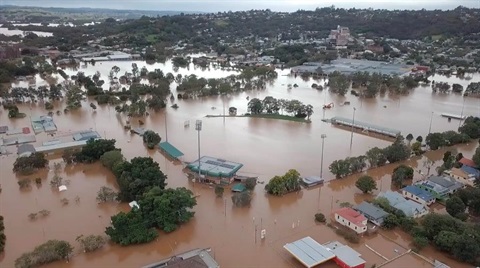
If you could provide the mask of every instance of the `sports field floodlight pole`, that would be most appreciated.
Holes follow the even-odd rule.
[[[202,129],[202,120],[196,120],[195,129],[197,131],[198,135],[198,173],[200,179],[201,173],[201,169],[200,152],[200,132]]]

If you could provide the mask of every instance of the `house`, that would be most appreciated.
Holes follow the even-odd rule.
[[[382,209],[373,205],[373,204],[364,201],[359,205],[354,208],[355,210],[359,212],[366,217],[369,221],[378,226],[382,225],[384,220],[389,214]]]
[[[476,179],[480,178],[480,171],[472,167],[465,165],[464,165],[460,168],[453,168],[450,170],[443,172],[447,175],[455,179],[456,181],[461,183],[465,185],[471,186],[473,187]]]
[[[17,153],[18,157],[29,156],[33,153],[35,153],[35,147],[31,144],[22,144],[17,147]]]
[[[367,218],[366,218],[360,213],[351,208],[347,207],[334,211],[334,215],[335,221],[353,230],[358,234],[359,234],[363,233],[367,231]]]
[[[87,130],[89,131],[82,131],[77,133],[73,135],[73,140],[78,141],[88,140],[92,139],[96,139],[101,138],[101,137],[97,131]]]
[[[181,268],[185,267],[192,268],[218,268],[220,267],[213,257],[210,255],[211,249],[207,248],[208,249],[196,249],[173,256],[155,263],[150,264],[142,267],[145,268],[159,268],[163,267],[176,268]]]
[[[388,191],[384,193],[383,192],[379,194],[377,198],[382,197],[387,199],[392,207],[402,211],[407,217],[418,218],[423,216],[429,213],[429,212],[426,206],[415,202],[414,201],[405,199],[399,192]]]
[[[432,204],[436,201],[434,195],[425,190],[422,189],[414,185],[409,185],[402,189],[402,196],[404,197],[412,200],[423,205],[427,205],[427,206]]]
[[[361,254],[349,247],[337,241],[333,241],[323,245],[327,248],[327,249],[335,255],[335,258],[332,260],[339,266],[345,268],[365,268],[366,261],[361,258]]]
[[[437,200],[445,200],[449,198],[451,194],[455,192],[459,189],[464,187],[464,185],[458,182],[454,179],[450,177],[442,176],[430,176],[428,179],[417,182],[415,185],[433,194]]]
[[[472,160],[464,157],[460,159],[459,162],[463,165],[469,166],[472,167],[474,167],[475,169],[476,165],[473,160]]]

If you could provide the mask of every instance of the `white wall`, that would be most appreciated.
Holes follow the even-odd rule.
[[[367,230],[366,223],[367,225],[367,220],[361,223],[365,225],[366,226],[362,227],[358,226],[352,223],[346,219],[336,213],[335,214],[335,220],[339,223],[345,226],[346,226],[354,231],[359,234],[366,232]]]

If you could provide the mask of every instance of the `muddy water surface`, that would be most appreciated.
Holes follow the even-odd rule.
[[[265,90],[239,94],[225,98],[215,97],[177,102],[180,108],[152,114],[144,119],[146,128],[155,130],[165,139],[165,120],[168,126],[168,141],[185,153],[183,161],[194,161],[197,155],[197,134],[194,128],[194,121],[202,118],[201,154],[243,163],[240,174],[258,176],[260,181],[267,182],[272,176],[285,173],[289,168],[296,168],[303,176],[320,175],[321,153],[321,134],[325,134],[323,176],[332,181],[323,186],[278,198],[265,195],[262,184],[256,186],[251,208],[234,208],[228,190],[223,198],[216,198],[211,187],[190,182],[182,172],[183,165],[171,162],[155,150],[149,151],[143,146],[141,137],[133,135],[123,129],[126,117],[116,114],[113,107],[101,106],[94,112],[87,106],[91,100],[85,102],[82,109],[65,115],[53,116],[59,130],[56,137],[67,138],[72,132],[93,128],[105,137],[117,139],[117,145],[128,159],[137,156],[151,156],[159,163],[163,172],[168,174],[168,187],[187,187],[199,195],[194,219],[171,234],[160,234],[158,240],[146,245],[127,247],[111,245],[97,252],[85,254],[77,250],[69,263],[57,262],[48,267],[137,267],[197,247],[211,247],[216,259],[222,267],[302,267],[283,248],[284,244],[308,235],[320,242],[336,240],[347,243],[327,227],[313,223],[313,216],[318,210],[327,215],[342,202],[359,203],[373,196],[361,194],[354,184],[358,174],[341,180],[335,180],[328,170],[329,164],[336,159],[363,154],[369,148],[387,146],[392,141],[370,137],[364,133],[354,133],[352,150],[350,150],[350,132],[321,121],[323,114],[323,103],[335,102],[336,107],[325,111],[325,117],[340,116],[351,117],[356,106],[355,119],[401,130],[403,134],[427,135],[432,117],[432,131],[456,130],[458,121],[449,122],[439,115],[444,112],[460,114],[463,106],[463,114],[480,116],[480,100],[451,94],[444,96],[432,94],[430,87],[418,88],[408,96],[398,97],[383,96],[373,100],[360,101],[352,96],[341,97],[309,88],[313,82],[284,76],[289,71],[282,71],[277,80]],[[60,175],[70,181],[67,191],[60,193],[48,185],[54,171],[43,171],[28,177],[43,177],[42,187],[33,186],[28,190],[18,190],[17,176],[11,172],[16,155],[0,156],[0,180],[3,190],[0,196],[0,214],[5,217],[7,241],[5,252],[0,258],[1,267],[12,267],[15,259],[35,246],[50,239],[64,239],[77,246],[75,239],[78,235],[103,234],[111,216],[122,210],[129,211],[126,204],[96,204],[95,194],[101,186],[117,187],[113,176],[98,164],[62,167]],[[236,106],[241,114],[246,112],[247,96],[262,98],[267,95],[289,99],[295,98],[315,106],[311,124],[263,119],[237,118],[204,118],[208,114],[222,114],[224,106]],[[367,244],[389,258],[395,257],[395,248],[401,252],[409,248],[409,237],[401,232],[388,232],[394,243],[380,235],[364,238],[361,244],[352,246],[362,254],[368,265],[383,263],[383,259],[363,245]],[[21,105],[20,110],[28,115],[25,119],[9,120],[5,110],[0,111],[0,123],[14,127],[30,126],[29,116],[41,115],[46,112],[39,106]],[[390,165],[367,172],[378,181],[378,189],[374,194],[391,189],[390,174],[395,166]],[[100,70],[104,80],[115,63],[124,71],[131,69],[131,62],[101,63],[83,70],[89,76]],[[440,162],[444,149],[408,161],[415,169],[427,173],[424,164],[426,157]],[[427,249],[424,254],[429,258],[436,258],[455,267],[467,267],[432,249]],[[470,157],[479,144],[475,142],[457,147],[458,152]],[[51,210],[50,216],[32,221],[26,216],[42,209]],[[424,265],[417,258],[407,258],[404,263],[415,267]],[[222,77],[232,73],[210,70],[209,77]],[[41,133],[37,138],[36,145],[53,138]],[[259,229],[267,229],[267,239],[260,242]],[[191,68],[178,70],[184,74],[205,71]],[[172,66],[168,64],[159,67],[167,73]],[[295,83],[300,87],[288,90],[286,85]],[[67,197],[70,202],[65,206],[59,201]],[[55,110],[63,110],[63,104],[57,102]],[[50,166],[62,159],[53,156]],[[345,101],[351,101],[351,106],[339,106]],[[9,146],[8,150],[16,154],[16,148]],[[131,119],[132,125],[137,126],[137,119]],[[414,181],[422,178],[417,172]],[[460,80],[465,86],[470,81]],[[438,81],[449,78],[439,76]],[[331,263],[324,267],[336,267]],[[81,201],[74,202],[77,195]],[[477,74],[473,79],[480,80]]]

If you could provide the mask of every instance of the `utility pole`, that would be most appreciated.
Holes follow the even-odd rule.
[[[196,128],[198,135],[198,174],[200,180],[201,178],[201,171],[200,150],[200,132],[202,129],[202,120],[196,120],[195,130]]]
[[[353,111],[352,125],[351,132],[350,148],[350,152],[352,149],[353,140],[353,136],[355,121],[355,113],[356,109],[354,106]]]
[[[324,151],[324,141],[327,136],[325,135],[327,134],[321,134],[322,143],[321,154],[321,161],[320,174],[320,178],[323,179],[323,167]]]
[[[428,134],[432,133],[431,132],[431,129],[432,125],[434,112],[432,110],[431,115],[431,117],[429,126],[429,130]]]
[[[463,116],[464,108],[466,99],[464,96],[462,107],[460,118],[459,123],[459,129],[461,126],[461,124],[463,120],[462,118]]]
[[[167,143],[168,141],[168,131],[167,122],[167,118],[166,109],[165,111],[165,138]]]

